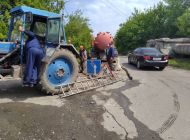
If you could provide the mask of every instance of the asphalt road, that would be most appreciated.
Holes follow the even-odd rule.
[[[69,140],[118,140],[122,139],[133,140],[190,140],[190,114],[189,110],[190,102],[190,71],[175,69],[168,67],[163,71],[159,71],[155,69],[150,69],[138,70],[133,66],[127,65],[127,57],[121,57],[121,63],[126,67],[127,67],[134,80],[130,81],[126,80],[103,88],[64,99],[60,99],[59,96],[44,96],[39,90],[28,88],[21,88],[19,81],[8,81],[0,82],[0,139],[21,139],[25,140],[50,139],[54,140],[58,139]]]

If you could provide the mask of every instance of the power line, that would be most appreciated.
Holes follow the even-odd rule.
[[[113,11],[121,16],[123,16],[123,14],[121,13],[112,6],[111,5],[107,5],[109,4],[103,0],[102,1],[105,5],[106,6],[111,9],[113,10],[111,11]]]
[[[116,7],[107,3],[103,0],[102,1],[105,5],[106,6],[110,8],[118,14],[122,16],[127,16],[123,13],[120,12],[122,11],[119,11],[113,7]]]
[[[122,16],[124,16],[122,14],[117,11],[117,10],[112,7],[113,6],[107,5],[107,3],[103,0],[102,1],[105,5],[107,7],[111,9],[117,13],[118,14]]]
[[[64,10],[68,16],[69,15],[67,9],[66,8],[66,4],[70,2],[69,0],[65,1],[64,2],[63,9],[63,13],[64,15]]]
[[[66,14],[65,16],[68,16],[69,14],[69,13],[66,7],[64,7],[64,10]]]
[[[125,12],[123,11],[118,7],[111,2],[112,1],[107,0],[107,3],[113,7],[121,13],[126,16],[127,16]]]

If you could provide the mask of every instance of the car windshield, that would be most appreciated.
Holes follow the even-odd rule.
[[[142,48],[142,53],[145,55],[155,55],[160,54],[162,53],[158,50],[154,48],[144,48],[143,50]]]

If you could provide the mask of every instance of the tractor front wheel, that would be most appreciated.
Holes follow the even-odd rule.
[[[77,78],[79,69],[78,67],[78,63],[76,57],[69,51],[64,49],[56,52],[55,52],[48,63],[44,63],[41,71],[40,84],[40,88],[41,86],[42,90],[49,94],[59,94],[60,90],[56,88],[57,86],[61,85],[65,85],[72,82],[75,82]]]

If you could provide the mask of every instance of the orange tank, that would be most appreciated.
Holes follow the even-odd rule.
[[[96,39],[95,37],[94,43],[95,47],[96,47],[101,50],[104,50],[108,48],[110,43],[113,42],[113,38],[109,32],[100,32],[99,34],[98,32]]]

